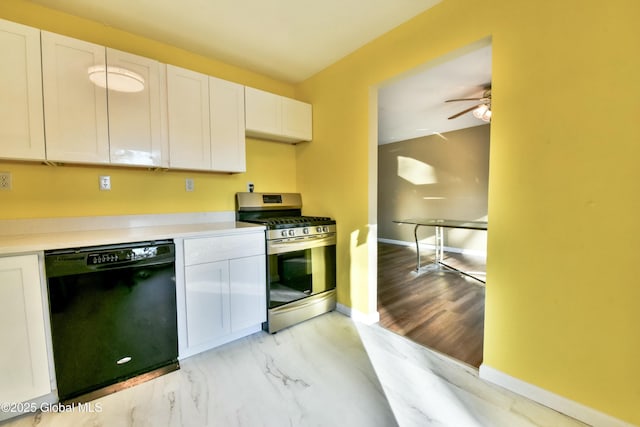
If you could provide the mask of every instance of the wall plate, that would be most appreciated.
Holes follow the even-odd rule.
[[[0,190],[4,190],[7,191],[12,189],[12,180],[11,173],[9,172],[0,172]]]
[[[111,187],[110,176],[100,176],[99,179],[99,187],[101,191],[110,191]]]

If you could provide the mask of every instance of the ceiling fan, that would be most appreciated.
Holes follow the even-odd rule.
[[[446,102],[471,101],[479,101],[480,103],[468,108],[463,110],[447,118],[450,119],[454,119],[460,116],[469,112],[473,111],[473,115],[477,118],[490,123],[491,117],[491,85],[486,85],[481,98],[468,98],[452,99],[444,101]]]

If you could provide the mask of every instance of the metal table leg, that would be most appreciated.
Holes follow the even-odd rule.
[[[441,264],[444,258],[444,231],[443,227],[435,226],[435,264]]]
[[[419,243],[417,233],[418,227],[421,225],[417,224],[416,224],[414,228],[414,236],[416,245],[417,261],[416,271],[419,272],[420,270],[420,254]]]
[[[444,248],[444,227],[435,226],[435,258],[433,262],[425,267],[425,268],[429,267],[430,270],[443,270]],[[417,233],[418,229],[421,225],[417,223],[414,228],[414,236],[416,247],[416,252],[417,256],[416,261],[416,271],[420,273],[421,267],[421,260],[419,242]]]

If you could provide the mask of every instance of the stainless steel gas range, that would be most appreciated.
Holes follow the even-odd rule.
[[[267,226],[266,235],[268,317],[263,329],[273,333],[290,326],[335,309],[336,303],[336,222],[329,217],[302,216],[302,196],[297,193],[251,193],[236,193],[236,217],[238,221],[258,223]]]

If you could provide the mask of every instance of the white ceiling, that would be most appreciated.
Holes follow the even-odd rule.
[[[41,5],[159,41],[287,82],[296,83],[304,80],[397,26],[437,4],[442,0],[144,0],[27,0]],[[444,104],[445,99],[480,95],[482,87],[491,80],[491,48],[451,55],[436,65],[428,64],[422,70],[410,73],[381,88],[379,94],[379,143],[387,143],[484,124],[469,113],[453,121],[445,118],[473,104],[465,103]]]
[[[478,103],[474,101],[465,101],[445,103],[446,99],[473,98],[481,97],[485,86],[491,83],[491,65],[492,49],[488,41],[472,47],[464,48],[464,53],[454,53],[440,60],[435,64],[427,64],[419,70],[415,70],[397,78],[380,88],[378,94],[378,144],[384,144],[486,124],[469,113],[450,120],[447,118]]]
[[[297,83],[313,75],[369,42],[440,2],[441,0],[185,0],[28,0],[38,4],[156,40],[291,83]]]

